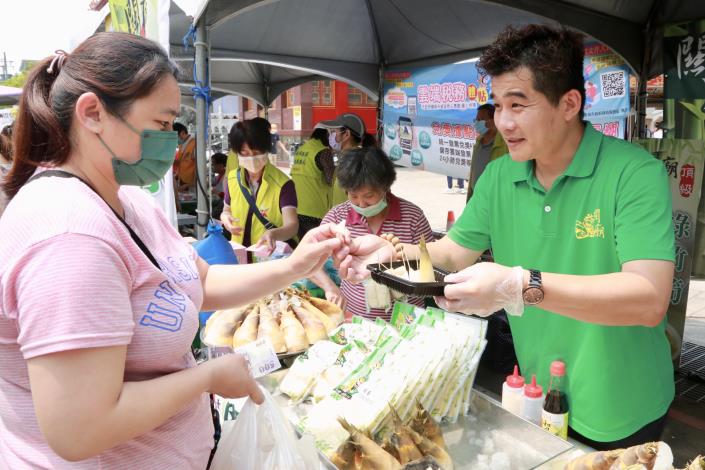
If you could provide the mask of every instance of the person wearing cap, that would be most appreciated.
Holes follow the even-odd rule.
[[[329,146],[329,133],[327,129],[319,125],[314,130],[309,139],[297,149],[290,174],[295,185],[298,201],[299,237],[303,236],[308,231],[320,225],[323,217],[332,206],[331,199],[335,168],[333,153]]]
[[[319,124],[330,129],[330,146],[339,154],[350,149],[361,147],[366,134],[366,128],[363,120],[356,113],[345,113],[340,115],[334,120],[323,121]],[[347,200],[347,195],[338,183],[336,177],[329,193],[330,200],[330,207],[343,203]]]
[[[493,161],[508,153],[508,148],[501,134],[497,130],[494,120],[495,108],[493,104],[486,103],[478,107],[475,124],[475,129],[479,136],[478,137],[472,151],[471,167],[468,178],[469,183],[466,201],[469,201],[472,196],[477,181],[489,162]]]

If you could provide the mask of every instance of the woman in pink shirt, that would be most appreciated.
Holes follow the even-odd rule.
[[[0,469],[204,469],[214,442],[207,393],[263,400],[241,356],[231,355],[197,365],[189,350],[201,310],[214,310],[250,302],[313,272],[345,241],[336,239],[330,225],[309,233],[289,259],[247,266],[210,266],[200,259],[139,187],[159,181],[172,164],[177,142],[171,124],[181,107],[176,66],[158,45],[145,39],[123,33],[100,33],[86,40],[71,55],[61,52],[37,64],[25,85],[15,135],[14,162],[3,189],[11,200],[0,222]]]

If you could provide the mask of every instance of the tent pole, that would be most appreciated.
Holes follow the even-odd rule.
[[[647,84],[653,43],[655,35],[654,19],[662,7],[662,0],[657,0],[652,6],[644,30],[644,47],[641,68],[638,79],[638,89],[636,101],[637,114],[636,119],[636,136],[640,139],[646,138],[646,115],[648,95],[647,90]]]
[[[201,188],[209,188],[207,164],[207,129],[209,104],[204,97],[199,97],[196,101],[196,119],[197,179],[197,236],[199,240],[204,238],[210,212],[207,196]],[[195,61],[197,76],[204,82],[204,86],[209,86],[209,76],[207,72],[208,50],[208,40],[204,15],[197,22],[195,48]]]

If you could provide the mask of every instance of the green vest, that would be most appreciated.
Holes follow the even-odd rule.
[[[256,197],[256,203],[259,210],[265,218],[278,227],[283,226],[283,218],[280,206],[280,197],[281,189],[285,183],[289,181],[289,177],[269,162],[265,168]],[[238,224],[244,228],[249,210],[249,205],[242,192],[237,180],[237,172],[243,170],[239,168],[228,173],[228,187],[231,200],[230,205],[233,218],[239,219]],[[251,235],[250,240],[252,244],[256,243],[266,230],[263,224],[253,214],[251,225]],[[232,241],[242,244],[244,234],[232,236]],[[241,181],[248,191],[245,175],[241,173]]]
[[[331,188],[326,181],[323,173],[316,164],[316,155],[326,147],[317,139],[309,139],[296,151],[293,165],[291,169],[291,176],[296,188],[298,203],[297,212],[302,215],[322,219],[330,208],[328,197]]]

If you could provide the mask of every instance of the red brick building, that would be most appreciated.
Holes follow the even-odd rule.
[[[345,83],[333,80],[321,80],[306,83],[292,88],[276,98],[268,112],[268,119],[275,127],[285,143],[299,142],[309,137],[314,127],[319,121],[333,119],[338,115],[347,112],[354,112],[362,118],[369,132],[376,134],[377,108],[377,102],[360,90]],[[247,98],[240,98],[238,103],[242,119],[248,119],[258,116],[264,117],[264,109]]]

